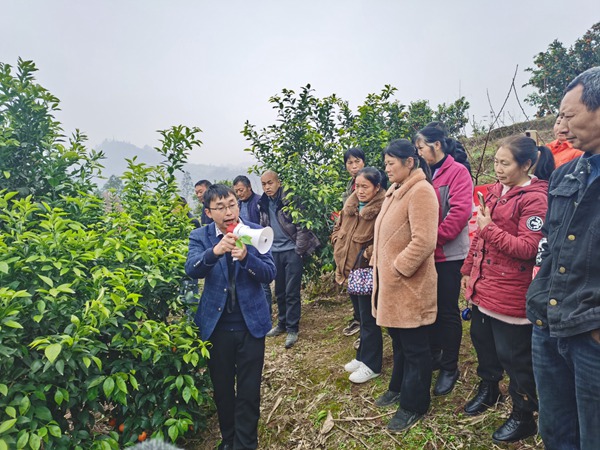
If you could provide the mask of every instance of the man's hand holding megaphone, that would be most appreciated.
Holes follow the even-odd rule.
[[[273,231],[271,227],[257,228],[252,228],[241,223],[234,225],[232,224],[228,226],[227,231],[232,233],[237,238],[236,245],[241,248],[242,245],[251,245],[256,248],[259,253],[264,254],[268,252],[272,246],[274,235]]]
[[[219,242],[213,249],[214,254],[217,256],[221,256],[230,251],[233,259],[241,261],[244,260],[247,254],[247,248],[243,241],[237,242],[239,239],[233,232],[237,224],[230,224],[227,229],[227,232]]]

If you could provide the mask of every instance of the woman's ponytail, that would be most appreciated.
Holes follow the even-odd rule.
[[[555,169],[555,164],[554,157],[551,151],[545,146],[538,146],[538,159],[535,165],[534,172],[533,174],[538,178],[542,180],[549,180],[552,173]]]

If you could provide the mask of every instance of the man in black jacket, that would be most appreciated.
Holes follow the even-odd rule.
[[[574,147],[584,151],[583,156],[567,163],[556,170],[550,179],[548,208],[540,254],[541,266],[527,293],[527,316],[533,324],[532,351],[534,372],[539,396],[539,421],[540,433],[547,449],[600,449],[600,332],[600,217],[600,67],[594,67],[581,74],[570,83],[561,102],[559,130]]]
[[[312,232],[298,225],[294,224],[290,216],[284,209],[289,202],[286,198],[277,173],[269,169],[260,177],[264,193],[259,201],[260,217],[262,226],[270,226],[274,232],[274,240],[271,249],[277,272],[275,280],[275,292],[278,308],[278,323],[267,333],[267,337],[277,336],[287,332],[285,347],[290,348],[297,342],[301,312],[301,282],[303,270],[303,259],[313,253],[319,245],[319,240]]]

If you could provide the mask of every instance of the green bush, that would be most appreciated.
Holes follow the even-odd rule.
[[[354,112],[347,103],[334,94],[321,99],[314,95],[311,86],[307,85],[297,94],[288,88],[269,99],[277,114],[276,123],[260,130],[246,121],[243,133],[251,146],[247,149],[259,162],[250,170],[260,175],[266,168],[277,172],[292,202],[288,208],[295,221],[314,231],[324,245],[306,272],[309,279],[315,282],[322,273],[333,269],[332,249],[328,242],[333,226],[332,213],[341,209],[343,193],[349,180],[349,176],[343,164],[343,153],[348,148],[358,146],[365,151],[367,165],[383,169],[382,150],[395,138],[410,138],[431,120],[444,120],[448,129],[455,133],[467,123],[466,113],[470,104],[462,97],[450,105],[439,105],[436,111],[432,110],[427,101],[413,102],[407,107],[394,98],[396,88],[386,85],[380,94],[369,94],[364,103]]]
[[[536,90],[526,98],[526,102],[537,108],[536,114],[538,118],[550,114],[555,115],[558,111],[565,88],[576,76],[588,69],[600,65],[600,21],[591,27],[581,38],[577,39],[571,47],[567,48],[558,40],[553,41],[545,52],[538,53],[534,60],[535,67],[526,69],[531,75],[529,81],[523,86],[531,86]]]
[[[65,152],[47,149],[60,149],[58,125],[39,129],[44,136],[30,142],[31,158],[44,153],[48,166],[41,168],[48,183],[31,187],[40,180],[20,170],[26,154],[3,166],[4,182],[18,180],[0,193],[0,450],[9,448],[54,449],[118,449],[135,443],[142,432],[173,441],[187,433],[202,429],[212,408],[207,371],[208,344],[199,340],[196,327],[188,320],[180,291],[190,224],[184,210],[180,209],[174,172],[180,170],[190,149],[199,144],[198,129],[179,126],[163,132],[159,151],[166,161],[156,168],[131,161],[123,180],[123,191],[112,207],[91,193],[97,188],[88,180],[99,160],[88,157],[80,134],[74,142],[75,152],[65,156]],[[24,146],[17,131],[29,114],[12,115],[3,107],[0,125],[0,150]],[[7,89],[10,80],[3,64],[3,104],[19,104],[36,109],[42,89]],[[51,108],[45,108],[36,121],[52,124]],[[26,92],[27,101],[6,98],[6,92]],[[20,62],[20,70],[36,70],[32,64]],[[27,76],[21,83],[33,85],[33,77]]]

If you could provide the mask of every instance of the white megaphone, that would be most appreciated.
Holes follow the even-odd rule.
[[[255,229],[240,223],[233,229],[233,234],[237,237],[249,236],[251,240],[250,244],[256,248],[260,254],[266,254],[272,246],[274,235],[273,231],[271,227],[267,227],[260,229]]]

